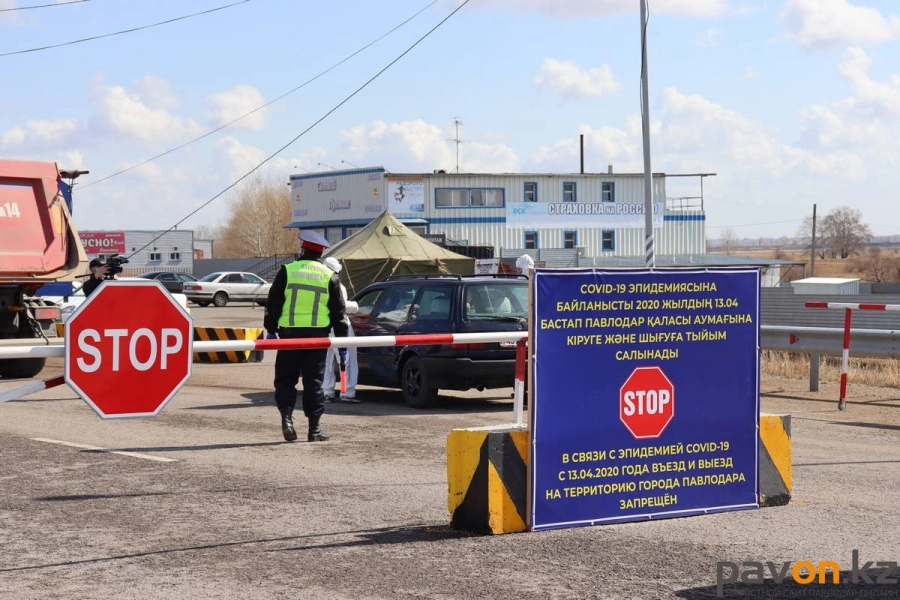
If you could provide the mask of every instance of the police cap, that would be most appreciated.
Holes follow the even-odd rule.
[[[311,230],[298,230],[298,237],[301,241],[301,245],[302,247],[311,251],[321,253],[325,249],[330,247],[331,245],[323,235]]]

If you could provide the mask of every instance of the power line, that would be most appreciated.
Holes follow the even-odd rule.
[[[463,0],[459,5],[438,23],[379,71],[314,122],[288,142],[267,157],[246,173],[181,219],[168,229],[164,231],[132,254],[142,251],[170,231],[175,229],[189,218],[207,206],[240,183],[293,144],[358,94],[409,53],[445,23],[471,1]]]
[[[20,7],[10,8],[6,8],[0,9],[0,12],[4,12],[19,11],[24,10],[45,8],[61,6],[69,4],[83,3],[91,0],[69,0],[64,2],[58,2],[50,4],[36,5]]]
[[[0,58],[8,56],[34,52],[62,47],[95,40],[138,31],[163,25],[211,13],[249,2],[251,0],[239,0],[238,2],[199,12],[170,19],[156,23],[124,30],[61,43],[52,45],[22,50],[0,53]]]
[[[97,180],[80,186],[82,190],[122,174],[151,162],[190,145],[226,128],[243,119],[271,105],[303,88],[369,48],[396,31],[411,21],[440,0],[433,0],[424,7],[393,28],[306,81],[266,103],[232,120],[197,137],[145,160]]]

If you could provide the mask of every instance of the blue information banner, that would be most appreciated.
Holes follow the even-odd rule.
[[[737,267],[708,269],[572,270],[535,269],[533,282],[532,333],[531,481],[530,516],[533,530],[668,517],[758,507],[758,444],[760,349],[759,318],[760,270]]]

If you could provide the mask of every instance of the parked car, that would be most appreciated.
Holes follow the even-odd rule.
[[[356,336],[521,331],[527,330],[528,280],[521,276],[477,276],[473,277],[428,275],[395,277],[368,286],[353,297],[360,309],[350,318]],[[508,387],[513,385],[515,370],[515,342],[456,345],[362,348],[357,349],[360,384],[401,388],[406,404],[415,407],[427,407],[436,403],[439,389],[463,390]]]
[[[75,311],[86,299],[83,289],[83,283],[75,286],[71,294],[63,296],[44,296],[44,298],[57,304],[60,308],[61,318],[63,322],[67,321]],[[184,294],[170,292],[171,296],[189,313],[188,302]],[[118,277],[118,281],[138,280],[142,278],[132,277]]]
[[[199,279],[188,274],[182,273],[156,271],[143,273],[136,277],[146,279],[157,280],[171,293],[183,293],[185,283],[195,282]]]
[[[215,272],[207,275],[197,281],[184,284],[184,292],[189,301],[197,303],[201,307],[207,306],[211,303],[218,307],[224,307],[231,301],[252,301],[261,306],[265,305],[271,284],[254,273],[240,272]]]

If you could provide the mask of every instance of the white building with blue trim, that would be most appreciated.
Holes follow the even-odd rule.
[[[551,255],[558,250],[567,255],[602,258],[644,256],[644,225],[643,174],[611,173],[561,174],[539,173],[515,174],[426,173],[392,173],[380,167],[291,175],[292,221],[288,227],[317,230],[333,243],[345,239],[386,209],[419,234],[435,236],[442,234],[446,239],[464,245],[493,245],[497,258],[525,254]],[[701,202],[684,207],[666,199],[666,174],[653,174],[654,235],[657,255],[701,255],[706,253],[705,215]]]

